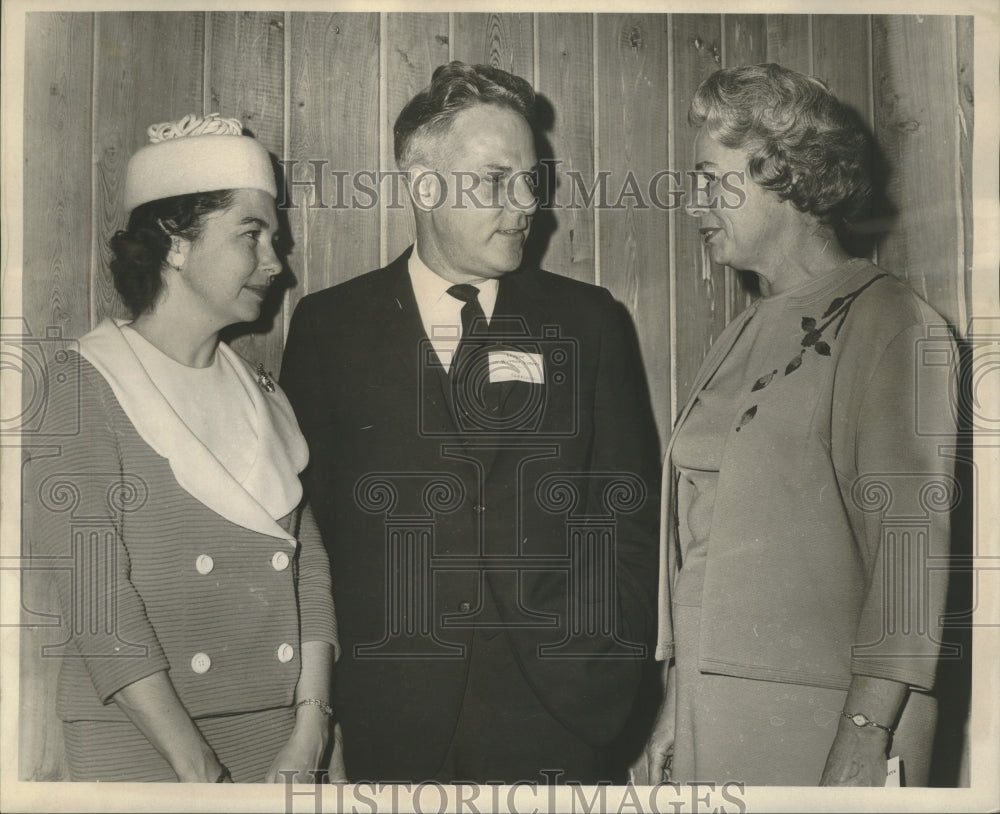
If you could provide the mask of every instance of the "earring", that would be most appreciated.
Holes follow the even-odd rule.
[[[167,261],[170,266],[179,271],[184,265],[184,255],[178,251],[169,251],[167,257]]]

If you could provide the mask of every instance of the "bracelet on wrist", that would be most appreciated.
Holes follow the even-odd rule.
[[[326,717],[331,717],[334,715],[334,710],[330,705],[321,699],[311,698],[300,700],[296,705],[296,710],[304,706],[310,705],[318,707]]]
[[[845,711],[841,713],[843,717],[849,720],[858,728],[876,728],[884,731],[890,735],[895,734],[892,728],[873,721],[862,713],[850,713]]]

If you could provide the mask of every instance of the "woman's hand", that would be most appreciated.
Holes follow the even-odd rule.
[[[849,718],[841,716],[838,727],[820,782],[820,786],[848,786],[881,787],[885,784],[890,733],[878,727],[858,727]],[[845,702],[845,713],[861,713],[884,726],[893,726],[900,716],[908,691],[907,685],[892,680],[856,675],[852,679]]]
[[[665,668],[665,677],[664,698],[649,738],[642,752],[630,769],[630,782],[635,785],[656,785],[670,779],[675,737],[676,695],[675,666],[671,661],[669,668]]]
[[[296,710],[296,723],[290,738],[275,758],[265,777],[265,782],[286,783],[286,777],[292,777],[293,782],[307,784],[327,781],[323,776],[315,774],[327,768],[321,763],[327,748],[330,734],[330,719],[324,712],[322,707],[314,703],[300,703],[305,700],[325,700],[331,698],[331,677],[334,661],[333,645],[323,641],[306,641],[301,644],[302,665],[295,697],[301,701]],[[281,772],[296,772],[294,777]]]
[[[119,690],[112,698],[116,704],[170,764],[180,782],[216,782],[225,769],[190,717],[165,671],[159,671],[136,681]]]
[[[322,776],[317,776],[317,772],[322,770],[321,762],[327,746],[329,737],[329,719],[318,706],[306,705],[298,708],[294,729],[287,742],[278,753],[267,772],[264,782],[275,783],[285,783],[290,776],[293,783],[312,784],[325,781]],[[296,772],[293,778],[287,772]]]
[[[348,781],[346,768],[343,753],[343,741],[340,723],[336,723],[334,731],[334,745],[328,770],[330,783],[347,783]]]
[[[858,728],[846,719],[842,719],[828,757],[820,782],[820,786],[841,786],[882,787],[885,783],[887,772],[887,754],[890,736],[886,731],[875,728]]]

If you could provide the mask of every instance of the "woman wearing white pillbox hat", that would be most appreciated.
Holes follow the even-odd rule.
[[[150,141],[129,162],[124,197],[129,223],[111,239],[113,279],[134,319],[105,321],[79,341],[79,353],[59,370],[80,397],[72,404],[53,404],[51,429],[59,438],[59,455],[28,461],[28,481],[39,498],[35,554],[73,558],[74,568],[59,572],[57,582],[73,654],[62,663],[57,708],[63,722],[69,771],[74,780],[281,782],[295,773],[297,782],[316,782],[312,772],[329,765],[331,735],[330,680],[337,644],[328,559],[297,477],[309,460],[306,445],[284,394],[261,366],[255,371],[218,337],[223,327],[257,319],[270,282],[283,268],[274,248],[279,232],[271,156],[233,120],[212,114],[149,127]],[[80,537],[80,517],[102,526],[101,534]],[[71,511],[62,497],[69,487],[75,499]]]

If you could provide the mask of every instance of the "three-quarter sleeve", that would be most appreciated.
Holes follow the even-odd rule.
[[[947,586],[950,514],[959,497],[948,447],[954,445],[956,433],[954,394],[954,346],[948,335],[919,323],[898,333],[886,346],[873,369],[858,416],[856,442],[857,474],[851,499],[864,513],[864,534],[860,544],[867,575],[866,589],[851,661],[852,673],[904,682],[918,689],[932,689],[935,680]]]
[[[67,640],[59,654],[68,659],[77,679],[65,688],[66,709],[76,707],[75,699],[97,696],[106,705],[121,688],[170,666],[133,582],[127,540],[123,537],[122,508],[134,493],[146,487],[137,473],[123,472],[110,401],[113,397],[101,378],[82,358],[70,353],[70,363],[60,366],[58,387],[50,387],[48,393],[62,396],[46,404],[42,433],[33,439],[27,456],[24,481],[25,547],[33,569],[45,568],[56,585]],[[89,674],[93,687],[80,686]]]
[[[321,641],[331,644],[334,648],[335,658],[339,658],[340,648],[337,631],[337,623],[333,599],[329,559],[310,505],[306,503],[302,508],[297,538],[300,547],[298,587],[301,637],[302,642]]]

